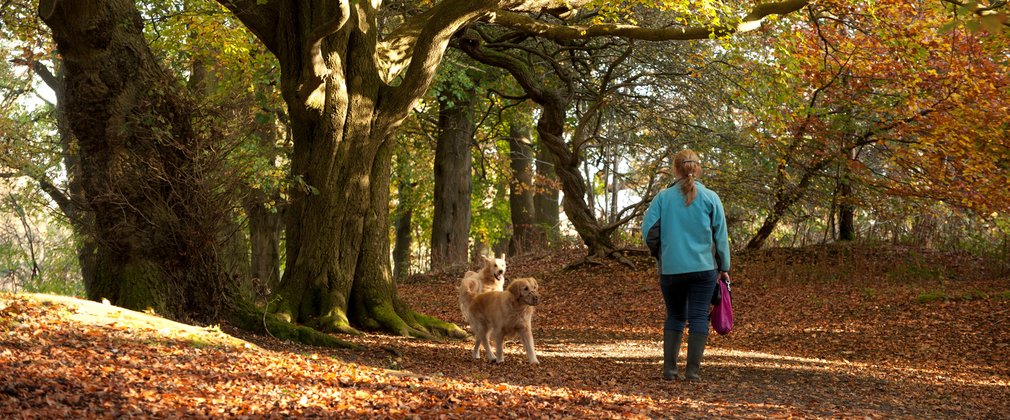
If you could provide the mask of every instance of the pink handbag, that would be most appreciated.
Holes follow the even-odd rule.
[[[720,277],[717,281],[717,285],[720,289],[721,297],[720,301],[714,305],[710,314],[711,325],[716,332],[721,335],[725,335],[729,333],[733,326],[733,316],[731,298],[731,289],[729,279],[724,280]]]

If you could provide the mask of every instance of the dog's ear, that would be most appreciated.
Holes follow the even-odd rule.
[[[524,284],[523,279],[513,279],[506,289],[506,291],[513,295],[514,299],[519,299],[521,295],[521,290]]]

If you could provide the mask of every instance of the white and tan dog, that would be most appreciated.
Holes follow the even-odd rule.
[[[480,280],[481,288],[480,292],[487,291],[504,291],[506,265],[505,258],[504,252],[499,259],[492,256],[482,256],[484,265],[480,272],[468,271],[464,274],[464,278],[469,277],[476,277]]]
[[[484,265],[480,271],[468,271],[464,273],[462,285],[469,279],[473,280],[475,288],[472,292],[478,294],[487,291],[500,291],[504,290],[506,264],[504,253],[500,258],[482,256],[484,261]],[[462,316],[466,323],[470,321],[467,308],[469,304],[464,298],[464,290],[460,288],[460,298],[459,303]]]
[[[538,282],[533,278],[521,278],[513,280],[505,291],[488,291],[477,293],[477,279],[473,277],[464,277],[459,288],[461,305],[466,304],[464,316],[469,322],[475,338],[473,357],[479,359],[481,348],[485,349],[489,361],[503,362],[503,345],[506,337],[517,336],[524,347],[530,364],[539,364],[535,351],[531,325],[535,307],[539,302]],[[492,338],[496,346],[495,355],[491,353],[490,342]]]

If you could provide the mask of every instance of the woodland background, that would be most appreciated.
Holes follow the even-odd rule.
[[[506,254],[519,272],[555,280],[573,272],[586,277],[586,289],[554,280],[570,302],[581,302],[601,271],[632,280],[622,300],[650,287],[637,224],[651,197],[671,182],[671,156],[686,147],[703,157],[703,183],[720,194],[727,212],[731,242],[743,266],[785,271],[784,280],[753,270],[743,284],[783,291],[820,276],[855,301],[891,300],[892,288],[908,283],[899,307],[916,301],[910,324],[931,323],[935,305],[980,305],[977,327],[1003,313],[1010,260],[1010,123],[1008,80],[1010,52],[1005,1],[718,2],[642,1],[389,2],[203,1],[0,1],[0,291],[78,296],[198,325],[219,325],[268,349],[267,338],[338,347],[354,345],[362,332],[426,338],[465,337],[461,322],[444,304],[454,280],[482,255]],[[558,315],[540,333],[557,346],[577,318]],[[634,332],[657,314],[646,311],[627,318],[628,329],[612,333],[623,340],[648,340]],[[400,349],[399,338],[368,334],[383,345],[434,363],[442,356]],[[7,321],[32,312],[33,305],[11,297],[5,307]],[[769,339],[751,336],[726,347],[761,352]],[[994,394],[1006,394],[1006,371],[985,372]],[[1004,331],[995,333],[990,351],[1006,354]],[[947,356],[960,352],[954,345],[923,350]],[[806,296],[815,306],[835,308],[833,299]],[[960,411],[910,411],[907,415],[959,415]],[[25,387],[8,384],[6,393],[24,398]],[[880,314],[861,304],[849,316]],[[846,412],[820,406],[808,416]],[[903,414],[878,407],[868,414]],[[981,396],[970,407],[986,406]]]

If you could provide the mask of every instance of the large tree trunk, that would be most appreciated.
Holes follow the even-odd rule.
[[[294,147],[291,176],[299,188],[291,194],[292,203],[286,214],[286,266],[271,310],[284,319],[328,331],[381,330],[403,335],[464,334],[457,326],[417,314],[399,299],[390,267],[388,223],[391,151],[394,130],[429,87],[450,35],[465,23],[478,17],[489,5],[476,1],[443,2],[415,18],[421,27],[406,25],[405,42],[396,48],[410,46],[414,52],[404,75],[395,85],[383,81],[387,68],[380,68],[392,54],[378,52],[376,3],[278,1],[265,3],[237,0],[223,1],[266,45],[279,58],[282,92],[289,109]],[[411,49],[403,48],[396,57],[409,57]]]
[[[563,192],[562,205],[569,220],[587,247],[590,256],[623,258],[613,244],[610,235],[612,231],[603,229],[585,200],[586,195],[586,183],[579,169],[581,158],[569,150],[564,139],[564,124],[566,107],[562,102],[546,101],[542,103],[543,109],[537,128],[542,142],[549,149]]]
[[[474,132],[473,109],[474,95],[465,98],[439,99],[438,131],[434,166],[434,206],[431,237],[431,269],[438,270],[450,267],[464,267],[468,264],[469,235],[471,220],[471,192],[472,188],[471,171],[471,145]]]
[[[131,1],[43,1],[39,12],[52,31],[66,68],[66,110],[70,127],[79,144],[80,180],[87,208],[94,216],[94,273],[86,291],[91,299],[106,298],[118,305],[134,309],[153,308],[166,316],[216,319],[220,311],[233,301],[235,289],[223,272],[216,254],[220,218],[225,212],[210,189],[212,183],[206,178],[208,169],[198,159],[209,151],[191,128],[192,107],[180,92],[176,81],[158,66],[143,37],[141,16]]]
[[[533,167],[534,154],[531,144],[531,128],[513,120],[510,129],[509,141],[510,151],[510,165],[512,173],[509,198],[512,228],[512,236],[508,245],[508,253],[513,256],[521,254],[544,244],[546,240],[539,236],[542,231],[536,228],[534,196]]]

